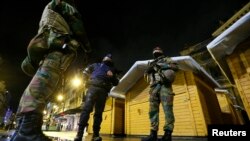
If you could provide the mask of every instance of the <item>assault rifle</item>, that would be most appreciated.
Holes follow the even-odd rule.
[[[158,61],[164,58],[164,55],[163,57],[159,57],[150,62],[150,60],[148,63],[148,67],[146,71],[144,72],[148,74],[155,72],[157,72],[157,70],[160,69],[160,66],[158,65],[157,64]]]

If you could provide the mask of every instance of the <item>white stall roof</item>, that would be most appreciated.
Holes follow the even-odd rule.
[[[122,77],[118,86],[112,88],[110,94],[110,96],[124,99],[125,97],[126,92],[144,75],[144,70],[145,72],[148,62],[152,60],[143,60],[145,61],[136,61],[133,66],[129,69],[127,73]],[[174,62],[178,63],[180,69],[184,71],[192,71],[196,73],[201,73],[203,74],[209,79],[218,87],[220,88],[221,86],[195,61],[192,57],[188,56],[182,56],[178,57],[171,57],[171,58]]]
[[[210,53],[219,66],[225,76],[229,79],[228,80],[232,82],[232,78],[228,78],[228,77],[232,75],[229,74],[230,72],[226,62],[225,57],[226,55],[230,55],[234,50],[237,46],[237,45],[250,36],[250,12],[247,13],[247,14],[242,17],[226,30],[217,37],[207,45],[207,48]]]

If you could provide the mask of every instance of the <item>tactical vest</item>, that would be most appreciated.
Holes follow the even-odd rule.
[[[39,23],[39,28],[38,33],[30,42],[27,49],[28,53],[28,55],[23,61],[21,67],[24,72],[28,75],[33,76],[41,60],[43,60],[45,55],[51,50],[58,50],[62,49],[66,39],[68,39],[68,40],[67,44],[69,48],[75,52],[80,45],[76,40],[70,38],[71,32],[70,28],[68,24],[62,16],[58,13],[50,9],[51,5],[51,3],[49,3],[45,8],[42,14],[41,19]],[[73,12],[75,11],[74,7],[70,6],[69,7],[72,13]]]
[[[50,28],[55,32],[62,34],[69,34],[71,33],[69,25],[67,23],[61,15],[57,13],[50,9],[50,5],[52,4],[48,4],[45,8],[42,14],[41,20],[40,20],[39,24],[39,28],[38,33],[41,33],[44,27],[49,28]]]
[[[163,58],[162,58],[158,60],[157,61],[154,66],[154,68],[155,72],[150,75],[151,79],[150,77],[150,84],[158,83],[165,84],[172,84],[175,78],[175,71],[171,69],[168,65],[171,61],[171,59],[167,57]]]

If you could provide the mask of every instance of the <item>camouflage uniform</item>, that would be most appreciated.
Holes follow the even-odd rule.
[[[58,51],[54,51],[54,52],[49,53],[43,61],[41,65],[25,90],[22,97],[21,98],[19,106],[18,112],[23,113],[29,112],[31,111],[35,111],[39,113],[42,113],[46,104],[46,99],[57,90],[57,87],[60,86],[60,82],[61,76],[63,72],[62,67],[66,67],[63,69],[66,69],[70,64],[74,57],[74,54],[70,53],[68,54],[64,54]]]
[[[175,73],[178,69],[178,67],[176,63],[172,62],[171,58],[167,57],[164,56],[162,50],[158,48],[157,49],[161,56],[157,57],[151,62],[149,62],[148,67],[145,73],[145,76],[150,79],[146,79],[150,81],[150,88],[149,95],[150,93],[149,102],[149,114],[150,122],[151,126],[150,135],[145,138],[142,138],[142,141],[156,141],[157,139],[157,134],[159,126],[159,106],[161,102],[165,116],[165,123],[163,129],[165,131],[164,135],[161,140],[164,141],[171,141],[171,135],[174,128],[175,116],[174,118],[173,107],[174,94],[172,88],[172,84],[175,78]]]
[[[17,113],[20,117],[20,126],[16,130],[14,136],[12,136],[11,141],[50,141],[52,140],[45,136],[41,130],[43,119],[42,112],[45,108],[46,102],[50,96],[56,92],[61,83],[62,76],[76,56],[77,49],[82,46],[85,52],[90,52],[90,45],[86,36],[79,12],[69,0],[66,2],[59,0],[53,0],[45,7],[39,25],[39,29],[37,34],[30,42],[27,49],[28,54],[22,63],[21,67],[26,74],[33,77],[23,94],[20,101]]]
[[[77,47],[82,46],[86,52],[90,51],[89,43],[84,30],[80,16],[79,12],[71,5],[65,2],[58,3],[56,0],[52,0],[45,8],[40,21],[39,26],[38,34],[31,40],[27,50],[28,51],[28,55],[25,59],[22,64],[22,68],[24,72],[28,75],[33,76],[33,78],[28,86],[25,91],[20,101],[18,112],[23,113],[36,110],[41,113],[44,108],[45,104],[45,99],[49,97],[53,92],[55,92],[60,83],[60,80],[63,72],[67,70],[68,67],[74,59],[76,55]]]
[[[149,99],[150,105],[149,116],[151,124],[151,129],[157,131],[158,131],[159,121],[159,106],[161,102],[162,104],[163,109],[165,116],[165,123],[163,129],[164,131],[167,130],[173,131],[174,125],[174,121],[175,121],[174,117],[173,108],[173,104],[174,94],[172,89],[171,82],[164,82],[163,78],[158,74],[161,72],[153,72],[155,73],[150,73],[150,81],[151,79],[150,85],[150,92],[149,90],[150,95]],[[163,59],[159,59],[156,64],[158,64],[160,68],[164,68],[171,69],[167,67],[170,62],[170,58],[161,58]]]

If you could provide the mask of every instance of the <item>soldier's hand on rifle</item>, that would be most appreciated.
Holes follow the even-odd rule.
[[[158,71],[158,70],[162,69],[161,66],[160,66],[156,64],[154,66],[154,70]]]
[[[148,62],[148,67],[145,72],[147,74],[153,73],[154,71],[154,67],[155,63],[153,62]]]
[[[154,67],[153,66],[149,66],[146,70],[145,73],[148,74],[155,72],[154,71]]]

